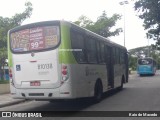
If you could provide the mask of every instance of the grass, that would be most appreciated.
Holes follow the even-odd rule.
[[[0,80],[0,84],[8,84],[9,82],[9,80]]]

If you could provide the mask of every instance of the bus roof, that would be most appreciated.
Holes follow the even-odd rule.
[[[111,40],[107,38],[95,33],[91,31],[81,27],[71,22],[63,21],[60,22],[65,22],[69,24],[75,28],[81,31],[84,30],[87,35],[90,35],[94,37],[99,38],[104,41],[111,45],[111,46],[115,46],[121,48],[121,49],[125,49],[127,52],[127,49],[125,47],[118,44],[114,42],[110,41]]]
[[[90,35],[94,37],[98,38],[103,41],[108,43],[110,46],[114,46],[118,47],[127,51],[127,49],[125,47],[118,44],[109,40],[109,39],[99,35],[93,32],[79,26],[71,22],[66,21],[62,20],[55,20],[51,21],[45,21],[33,23],[28,24],[16,27],[8,31],[10,32],[14,32],[20,30],[25,29],[36,26],[41,26],[45,24],[46,25],[50,25],[54,23],[57,24],[61,24],[59,23],[63,24],[67,24],[67,25],[72,27],[80,31],[82,31],[86,33],[88,35]]]

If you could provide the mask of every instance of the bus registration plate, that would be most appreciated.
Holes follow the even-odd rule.
[[[30,86],[40,86],[40,81],[32,81],[34,82],[30,82]]]

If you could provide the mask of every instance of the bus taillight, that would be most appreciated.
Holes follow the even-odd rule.
[[[12,78],[12,71],[13,70],[9,69],[9,77]]]
[[[64,81],[68,79],[68,70],[67,65],[62,65],[62,80]]]
[[[67,71],[65,70],[63,70],[62,73],[62,75],[67,75]]]

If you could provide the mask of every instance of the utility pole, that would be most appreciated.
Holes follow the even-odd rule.
[[[124,33],[123,31],[124,35],[124,48],[125,46],[125,5],[129,3],[129,2],[125,0],[125,1],[120,2],[119,4],[123,6],[124,12],[123,10],[124,22],[124,29],[123,27],[124,31],[123,29]]]

